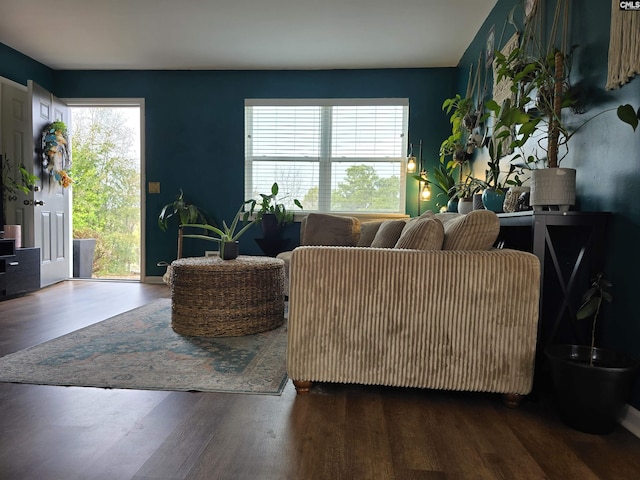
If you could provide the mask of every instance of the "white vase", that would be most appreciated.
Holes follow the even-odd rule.
[[[473,209],[473,199],[471,198],[461,198],[458,203],[458,213],[462,214],[466,214],[472,211]]]
[[[21,248],[21,241],[22,237],[21,230],[21,225],[5,225],[3,229],[4,231],[4,239],[15,239],[15,249]]]
[[[568,168],[545,168],[541,169],[532,170],[530,204],[534,209],[539,211],[546,207],[552,210],[568,211],[571,206],[575,205],[576,177],[576,170]]]

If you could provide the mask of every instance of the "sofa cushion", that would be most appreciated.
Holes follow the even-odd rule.
[[[405,220],[387,220],[382,223],[379,228],[371,244],[371,247],[382,248],[393,248],[396,244],[401,235],[402,231],[406,224]]]
[[[487,250],[491,249],[499,234],[500,228],[500,223],[498,217],[494,212],[487,210],[475,210],[465,215],[457,214],[439,214],[435,217],[442,221],[444,228],[444,238],[442,250]]]
[[[301,245],[338,246],[356,246],[360,237],[360,222],[357,218],[326,214],[311,213],[306,216],[303,235],[301,237]]]
[[[427,219],[431,219],[435,218],[435,214],[431,211],[429,210],[417,217],[410,218],[406,223],[402,233],[401,232],[401,236],[410,228],[417,222]]]
[[[379,220],[380,221],[373,221],[361,222],[361,227],[360,238],[357,245],[359,247],[366,247],[370,246],[383,221]]]
[[[405,229],[394,248],[421,250],[440,250],[442,246],[444,238],[444,229],[443,225],[438,219],[432,218],[425,218],[420,220],[414,221]]]

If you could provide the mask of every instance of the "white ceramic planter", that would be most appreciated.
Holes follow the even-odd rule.
[[[576,177],[576,170],[568,168],[546,168],[540,169],[532,170],[530,203],[534,210],[542,210],[545,206],[552,210],[568,211],[571,206],[575,205]]]
[[[21,248],[21,241],[22,237],[21,230],[21,225],[4,225],[4,239],[15,239],[15,249]]]
[[[458,203],[458,213],[462,214],[466,214],[472,211],[473,209],[473,200],[470,198],[461,198]]]

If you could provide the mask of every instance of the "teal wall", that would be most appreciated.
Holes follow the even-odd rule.
[[[0,44],[0,76],[11,80],[22,85],[26,85],[28,80],[33,80],[49,90],[53,88],[54,80],[54,71],[42,64],[20,53],[1,43]]]
[[[277,71],[61,71],[55,73],[54,94],[64,98],[141,97],[145,99],[146,125],[146,180],[161,182],[161,194],[147,194],[146,243],[146,269],[148,275],[159,275],[163,272],[155,264],[162,260],[172,260],[175,256],[175,233],[161,233],[156,224],[157,214],[163,205],[171,201],[179,188],[183,188],[188,199],[207,210],[219,220],[232,218],[243,199],[244,191],[244,98],[277,98],[408,97],[410,101],[409,139],[423,139],[427,150],[436,151],[449,126],[439,107],[445,89],[451,85],[456,73],[455,69],[398,69],[391,70]],[[253,239],[261,234],[255,226],[241,240],[241,253],[260,253]],[[185,246],[187,254],[215,248],[213,244],[189,240]],[[409,182],[408,198],[417,198],[414,182]],[[418,207],[411,201],[410,212]],[[291,237],[297,238],[294,225]]]
[[[205,209],[219,221],[232,218],[243,199],[244,183],[244,98],[410,98],[409,142],[423,141],[426,165],[436,165],[438,147],[450,128],[440,108],[442,99],[453,95],[456,68],[305,71],[54,71],[0,43],[0,75],[22,84],[32,78],[60,98],[145,98],[145,141],[146,181],[161,182],[161,194],[146,194],[146,273],[151,276],[163,274],[163,269],[156,266],[158,261],[175,259],[176,231],[161,233],[156,224],[157,214],[163,205],[172,201],[180,188],[184,189],[187,199]],[[262,236],[256,226],[242,237],[241,254],[260,253],[252,238]],[[407,183],[407,213],[414,215],[418,212],[417,183],[410,179]],[[190,240],[185,245],[185,254],[200,254],[205,249],[216,249],[213,244]],[[420,204],[421,211],[435,207],[435,201]],[[292,225],[290,233],[291,239],[297,239],[297,225]]]
[[[608,211],[613,213],[613,221],[608,236],[606,275],[614,285],[614,301],[605,311],[602,343],[606,346],[622,350],[640,360],[640,313],[635,300],[637,296],[637,269],[640,265],[637,249],[640,244],[640,203],[633,200],[640,191],[640,130],[635,132],[617,119],[614,111],[603,114],[585,125],[571,140],[569,153],[560,166],[577,169],[577,209],[585,211]],[[574,3],[570,24],[570,44],[579,46],[573,63],[571,84],[582,86],[588,94],[585,114],[567,117],[568,125],[579,125],[595,114],[628,102],[637,109],[640,105],[640,78],[635,78],[620,89],[605,92],[611,13],[611,2],[599,1]],[[466,84],[465,72],[472,63],[476,62],[480,51],[485,47],[490,26],[495,25],[496,45],[505,25],[505,19],[512,7],[521,3],[514,0],[499,0],[460,62],[459,88]],[[631,404],[640,409],[640,377],[636,382]],[[555,3],[545,0],[546,15],[552,14]],[[507,40],[514,32],[513,27],[508,24],[502,41]],[[522,18],[522,10],[518,6],[515,11],[516,18]],[[482,162],[482,157],[475,160]]]

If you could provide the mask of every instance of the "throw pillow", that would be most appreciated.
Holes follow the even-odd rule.
[[[393,248],[399,239],[406,222],[403,220],[387,220],[381,224],[371,244],[371,247],[382,248]]]
[[[356,246],[360,236],[360,222],[357,218],[326,214],[321,214],[310,213],[306,217],[303,235],[301,237],[301,244],[306,245],[337,246]]]
[[[428,250],[440,250],[442,246],[444,238],[444,228],[441,222],[434,218],[424,218],[424,219],[413,222],[411,226],[403,232],[395,247],[399,249]]]
[[[491,249],[499,234],[500,228],[500,223],[498,217],[494,212],[487,210],[475,210],[467,214],[448,219],[444,224],[444,235],[443,250],[487,250]]]
[[[370,246],[383,221],[370,221],[366,222],[361,222],[361,231],[360,238],[357,245],[359,247],[366,247]]]
[[[401,236],[410,228],[417,222],[422,220],[435,218],[435,214],[431,211],[430,212],[429,210],[422,214],[418,217],[411,218],[407,221],[402,233]]]

